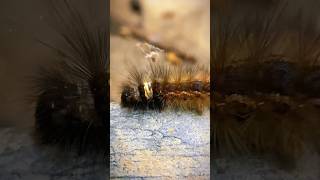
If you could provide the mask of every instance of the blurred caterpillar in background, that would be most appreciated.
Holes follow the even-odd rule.
[[[275,155],[280,161],[295,166],[294,162],[303,156],[309,150],[320,153],[319,132],[320,124],[319,120],[320,116],[319,101],[320,93],[320,69],[319,60],[320,48],[319,33],[315,25],[307,19],[303,19],[304,15],[300,13],[292,26],[282,13],[286,12],[286,6],[281,3],[262,12],[256,12],[255,16],[244,14],[242,10],[237,10],[236,5],[231,3],[222,5],[217,4],[213,9],[213,15],[211,20],[213,24],[212,35],[211,55],[212,89],[214,94],[211,98],[212,104],[211,109],[213,150],[215,157],[224,156],[236,156],[246,154]]]
[[[61,1],[60,3],[56,2],[52,5],[55,19],[54,27],[58,34],[62,37],[63,43],[56,45],[42,43],[52,49],[56,56],[57,62],[47,67],[41,67],[35,76],[33,82],[35,89],[34,95],[36,103],[35,118],[35,132],[37,141],[41,144],[53,144],[61,146],[64,150],[74,149],[81,154],[88,151],[104,151],[107,147],[109,134],[107,134],[109,121],[108,117],[109,105],[109,68],[109,56],[108,52],[109,46],[109,35],[108,30],[107,17],[102,15],[102,22],[95,18],[95,22],[99,22],[99,25],[93,25],[71,4],[67,1]]]
[[[151,62],[146,70],[138,70],[138,68],[132,67],[129,71],[129,81],[123,84],[121,96],[121,103],[122,107],[145,110],[149,109],[152,110],[157,110],[161,111],[165,109],[171,109],[192,111],[201,114],[204,110],[209,108],[210,104],[210,74],[207,68],[194,65],[181,65],[175,66]]]

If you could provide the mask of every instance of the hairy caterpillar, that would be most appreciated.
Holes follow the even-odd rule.
[[[175,109],[193,111],[201,114],[204,110],[210,106],[210,77],[209,70],[204,67],[193,65],[172,66],[160,63],[150,63],[147,69],[142,70],[138,70],[138,68],[134,67],[129,71],[129,81],[123,84],[121,95],[121,103],[122,107],[145,110],[148,109],[161,111],[168,108],[171,109]]]
[[[108,25],[104,18],[98,25],[91,25],[84,16],[69,3],[63,0],[62,4],[57,3],[53,6],[56,23],[55,26],[57,33],[63,38],[63,43],[56,45],[44,44],[53,50],[56,55],[57,62],[47,67],[42,67],[35,76],[34,80],[36,104],[35,116],[36,120],[35,125],[35,132],[37,140],[42,144],[55,144],[67,149],[75,149],[80,153],[88,151],[98,151],[105,150],[108,140],[108,101],[109,97],[108,86],[109,73],[108,69],[109,61]]]
[[[293,166],[296,160],[309,150],[320,153],[318,138],[320,137],[318,130],[320,126],[318,120],[320,113],[318,100],[320,87],[320,69],[318,61],[319,53],[319,34],[311,22],[300,21],[297,27],[284,23],[289,23],[281,13],[285,11],[285,6],[277,6],[271,7],[265,12],[257,12],[255,16],[248,16],[235,10],[235,4],[230,3],[219,10],[218,5],[214,8],[212,21],[214,25],[212,30],[211,67],[213,78],[212,88],[214,92],[212,110],[211,108],[213,148],[215,156],[235,155],[251,153],[258,154],[273,154]],[[245,22],[241,20],[241,16],[245,18]],[[301,12],[298,17],[302,17]]]
[[[318,98],[320,95],[318,92],[319,88],[320,74],[320,68],[316,66],[310,68],[302,67],[297,63],[287,61],[281,57],[269,57],[268,60],[258,63],[254,65],[249,62],[238,63],[237,65],[230,66],[226,66],[224,74],[219,83],[217,81],[217,91],[222,92],[225,94],[242,94],[265,93],[278,93],[284,95],[296,96],[298,95],[306,97],[311,97]]]

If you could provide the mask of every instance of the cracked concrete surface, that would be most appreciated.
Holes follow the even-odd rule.
[[[209,111],[201,116],[192,113],[180,112],[173,112],[167,111],[162,113],[151,111],[144,112],[132,111],[125,109],[121,109],[118,104],[111,103],[110,108],[111,121],[110,138],[110,162],[111,178],[116,179],[132,179],[136,178],[147,179],[209,179],[210,173],[210,128]]]

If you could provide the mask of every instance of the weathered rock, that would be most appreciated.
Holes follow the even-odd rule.
[[[121,109],[118,104],[111,104],[111,125],[110,136],[111,145],[110,149],[111,155],[111,160],[110,164],[111,170],[111,177],[126,178],[152,178],[161,179],[165,178],[172,179],[184,179],[188,178],[199,179],[209,179],[210,171],[210,127],[209,112],[204,113],[204,115],[200,116],[196,114],[183,112],[148,112],[129,111],[125,109]]]

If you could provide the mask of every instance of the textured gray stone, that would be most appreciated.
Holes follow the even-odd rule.
[[[154,179],[209,179],[210,171],[210,127],[209,112],[205,112],[202,116],[195,114],[186,112],[166,111],[164,112],[148,111],[143,112],[139,111],[130,111],[126,109],[121,109],[118,104],[112,103],[110,107],[111,109],[111,126],[110,139],[111,145],[110,149],[111,155],[111,160],[110,164],[111,170],[111,178],[116,178],[135,179],[133,178]]]

